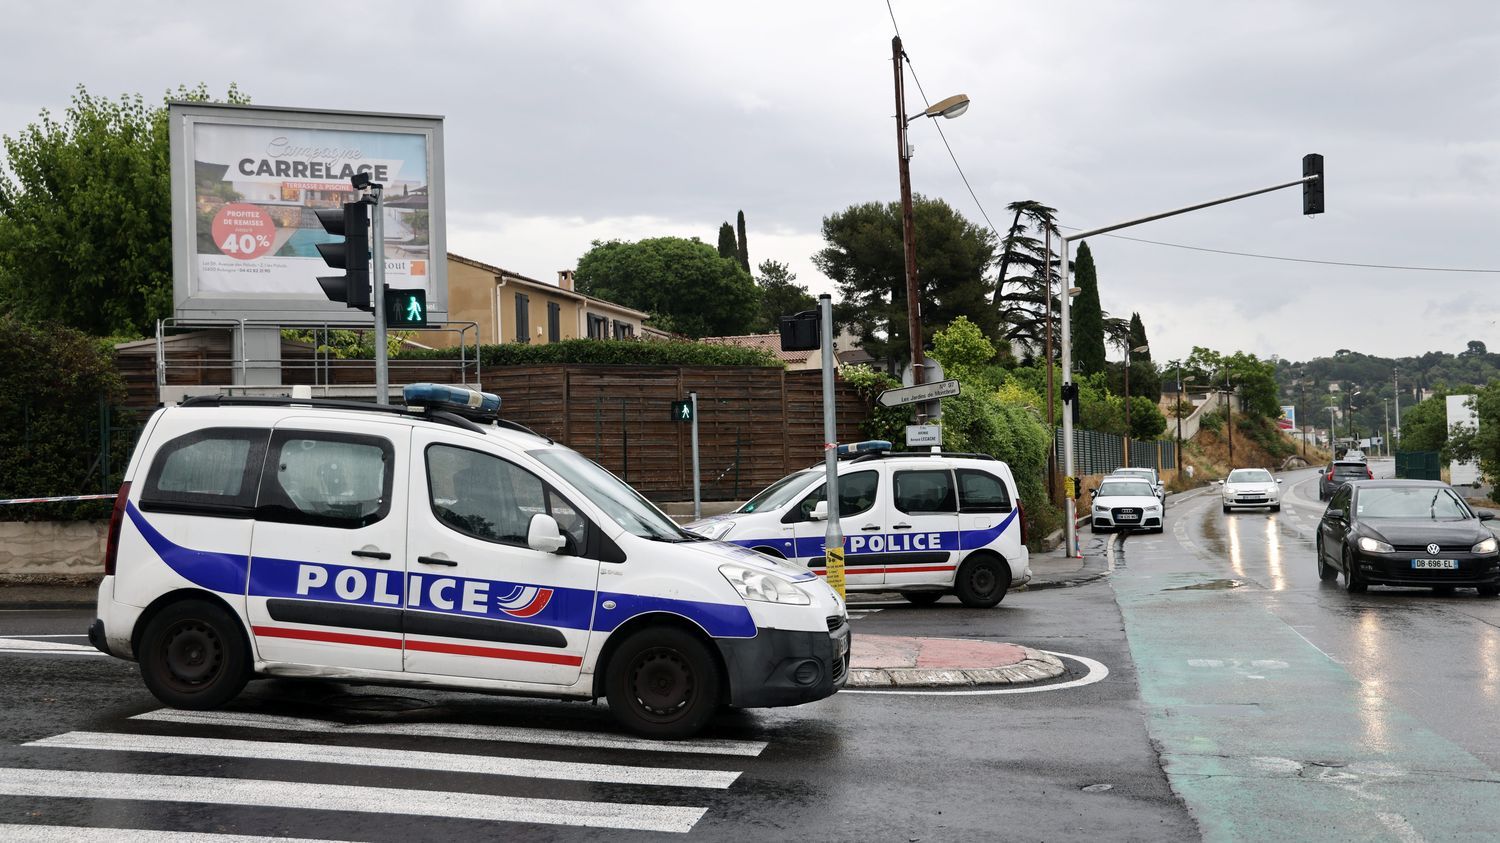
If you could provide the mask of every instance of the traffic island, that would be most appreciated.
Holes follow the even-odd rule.
[[[853,688],[911,687],[915,688],[1029,684],[1054,678],[1065,672],[1062,662],[1053,655],[1015,644],[967,639],[869,635],[853,636],[850,667],[847,686]]]

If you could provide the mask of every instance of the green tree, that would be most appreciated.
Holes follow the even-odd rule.
[[[738,250],[733,227],[726,221],[721,224],[718,235],[717,251],[720,257],[729,258],[736,258]]]
[[[1154,402],[1160,402],[1162,388],[1161,377],[1152,360],[1145,328],[1138,312],[1133,312],[1129,321],[1128,336],[1129,347],[1133,349],[1145,347],[1144,351],[1131,353],[1130,391],[1133,396],[1144,396]]]
[[[592,248],[579,259],[575,277],[579,291],[650,313],[652,323],[663,329],[695,337],[745,334],[758,313],[758,294],[754,283],[733,257],[720,257],[713,248],[696,239],[666,237],[630,242],[612,240],[607,242],[593,241]]]
[[[1089,246],[1085,242],[1079,244],[1074,270],[1074,284],[1082,290],[1074,299],[1071,308],[1073,354],[1076,370],[1085,374],[1106,372],[1104,316],[1100,302],[1094,261]]]
[[[934,332],[932,337],[933,345],[931,356],[943,364],[946,378],[955,379],[971,387],[979,387],[989,391],[996,389],[1003,380],[1003,370],[993,364],[996,349],[975,323],[964,316],[959,316],[945,328]]]
[[[1446,392],[1439,390],[1435,395],[1403,411],[1399,442],[1402,451],[1440,451],[1447,445],[1448,435],[1446,400]]]
[[[1167,422],[1157,403],[1148,397],[1135,395],[1131,397],[1130,437],[1135,440],[1155,440],[1166,430]]]
[[[1492,484],[1500,482],[1500,381],[1490,383],[1476,391],[1471,404],[1477,416],[1477,428],[1455,425],[1450,429],[1446,446],[1443,450],[1443,459],[1463,461],[1477,460],[1482,474]],[[1439,400],[1434,398],[1423,402],[1419,406]],[[1407,443],[1403,435],[1403,449],[1407,449]],[[1406,419],[1403,418],[1403,434],[1406,428]],[[1443,416],[1446,420],[1446,406]]]
[[[752,330],[761,333],[778,331],[780,318],[813,309],[817,306],[817,301],[808,291],[806,285],[796,284],[796,275],[791,272],[787,264],[772,260],[762,261],[758,268],[759,272],[755,279],[760,294],[760,307],[756,323],[752,326]]]
[[[836,283],[843,300],[840,319],[853,325],[864,349],[874,357],[892,362],[909,359],[905,272],[899,204],[874,202],[850,207],[823,220],[822,231],[828,245],[812,257],[817,268]],[[969,222],[943,200],[914,197],[913,205],[915,228],[915,259],[923,325],[943,325],[965,314],[988,336],[995,336],[999,320],[989,300],[993,285],[985,276],[995,252],[994,234]]]
[[[1054,333],[1059,329],[1056,315],[1060,310],[1060,302],[1052,291],[1057,289],[1056,259],[1048,259],[1044,242],[1039,236],[1047,232],[1058,233],[1054,220],[1056,210],[1033,200],[1023,200],[1006,206],[1014,213],[1012,224],[1000,244],[1001,252],[993,297],[1004,339],[1037,351],[1043,350],[1048,322],[1052,322]],[[1060,348],[1060,343],[1054,340],[1054,356]],[[1008,342],[1001,345],[1002,351],[1009,351]]]
[[[741,266],[747,274],[751,273],[751,266],[749,261],[746,234],[746,224],[744,212],[740,210],[737,215],[737,242],[736,255]]]
[[[19,134],[2,138],[6,160],[0,170],[0,308],[30,321],[53,320],[90,334],[140,336],[153,332],[156,319],[170,315],[172,303],[171,203],[167,109],[149,104],[139,95],[127,95],[117,101],[94,96],[80,85],[60,122],[48,110]],[[205,85],[168,92],[166,99],[210,101]],[[231,84],[225,101],[244,104],[250,101]]]

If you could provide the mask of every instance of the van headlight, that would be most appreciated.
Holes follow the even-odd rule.
[[[1358,542],[1360,549],[1367,552],[1389,553],[1394,552],[1393,546],[1388,543],[1368,537],[1361,537]]]
[[[720,521],[707,523],[700,526],[689,528],[691,532],[712,540],[721,540],[731,532],[735,524],[732,520],[725,519]]]
[[[727,563],[719,567],[720,572],[743,598],[762,602],[799,605],[809,605],[812,599],[808,594],[784,578],[746,566],[732,563]]]
[[[1490,537],[1479,542],[1471,548],[1471,552],[1478,554],[1486,554],[1495,552],[1500,546],[1500,544],[1495,537]]]

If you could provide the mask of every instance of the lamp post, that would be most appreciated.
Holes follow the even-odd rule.
[[[1044,354],[1046,369],[1046,420],[1049,442],[1047,462],[1048,501],[1055,501],[1056,497],[1055,479],[1056,466],[1054,391],[1053,338],[1053,313],[1051,295],[1052,286],[1051,269],[1052,250],[1050,225],[1044,225],[1045,239],[1045,255],[1043,263],[1046,287],[1045,298],[1047,313],[1045,323],[1045,350]]]
[[[1385,415],[1385,425],[1384,456],[1390,457],[1390,412],[1389,399],[1382,399]]]
[[[1347,434],[1352,446],[1354,437],[1354,427],[1352,413],[1354,408],[1353,403],[1353,398],[1361,394],[1360,390],[1355,390],[1347,394],[1346,399],[1347,427]]]
[[[1225,395],[1226,417],[1226,427],[1228,435],[1228,457],[1231,471],[1234,467],[1233,446],[1233,392],[1228,370],[1225,369],[1225,386],[1223,391]]]
[[[892,49],[895,93],[904,259],[904,268],[908,315],[908,335],[913,385],[925,384],[925,360],[923,351],[920,306],[915,258],[914,225],[909,166],[912,151],[907,135],[909,123],[904,103],[904,68],[905,56],[900,36],[892,38]],[[971,103],[966,95],[959,94],[941,100],[915,116],[951,119],[962,115]],[[919,414],[926,410],[926,405],[922,405]]]
[[[1393,368],[1393,386],[1395,406],[1395,420],[1396,424],[1395,433],[1398,438],[1400,435],[1400,400],[1399,377],[1399,368]]]
[[[1131,367],[1131,352],[1140,353],[1148,350],[1148,345],[1143,345],[1132,348],[1127,345],[1124,354],[1124,396],[1125,412],[1124,467],[1131,467],[1131,448],[1132,430],[1130,420],[1132,398],[1129,387],[1129,383]]]
[[[1182,469],[1182,405],[1184,401],[1184,382],[1182,378],[1182,360],[1175,361],[1177,389],[1176,394],[1176,401],[1173,408],[1176,419],[1176,471],[1180,477]]]
[[[1336,416],[1339,409],[1335,406],[1326,407],[1330,414],[1329,440],[1328,445],[1330,454],[1336,455],[1336,448],[1334,444],[1334,440],[1336,435]]]

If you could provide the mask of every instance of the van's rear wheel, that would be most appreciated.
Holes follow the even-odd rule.
[[[143,632],[138,657],[144,682],[153,695],[168,706],[181,709],[201,710],[218,708],[233,699],[243,689],[251,674],[248,643],[239,621],[219,606],[204,601],[188,600],[168,606],[154,617]]]
[[[972,608],[990,608],[1001,602],[1009,588],[1011,578],[1009,566],[1001,560],[992,555],[972,556],[959,567],[955,581],[955,592],[962,604]]]
[[[610,659],[606,676],[606,694],[612,713],[623,726],[643,736],[661,739],[679,739],[693,736],[705,726],[718,708],[722,696],[723,679],[713,655],[701,640],[679,629],[663,627],[642,630],[633,634],[622,643]]]

